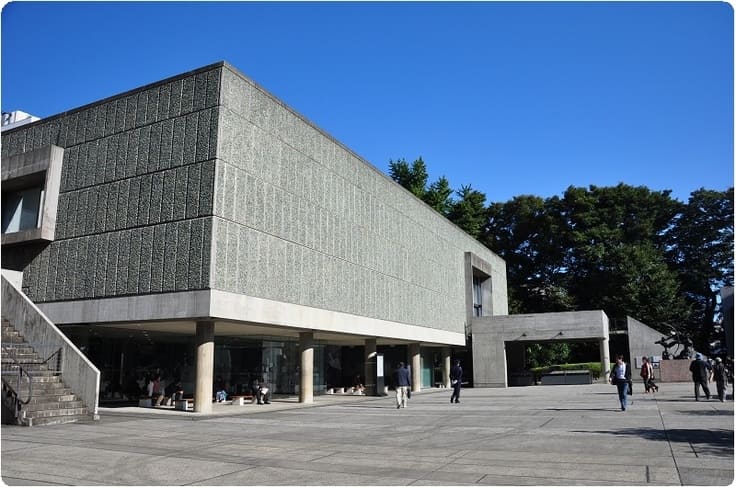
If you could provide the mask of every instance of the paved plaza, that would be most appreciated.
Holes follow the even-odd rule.
[[[408,408],[396,410],[394,397],[319,396],[311,406],[300,405],[290,398],[267,405],[216,405],[213,415],[134,408],[101,409],[101,421],[33,428],[2,426],[2,480],[9,485],[458,485],[729,485],[734,479],[733,401],[693,401],[691,384],[662,384],[658,394],[645,396],[639,383],[635,384],[634,403],[626,413],[619,410],[615,387],[603,384],[462,390],[462,404],[450,405],[448,390],[429,390],[413,395]]]

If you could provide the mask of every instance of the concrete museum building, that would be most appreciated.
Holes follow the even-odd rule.
[[[213,379],[224,382],[232,392],[244,391],[253,377],[263,376],[276,393],[298,394],[304,402],[333,385],[350,386],[358,376],[372,389],[383,367],[386,377],[399,361],[408,361],[417,387],[446,383],[452,347],[465,347],[474,316],[507,315],[506,273],[504,261],[368,163],[226,63],[217,63],[41,120],[2,131],[2,266],[23,273],[19,288],[101,371],[100,393],[122,391],[146,372],[160,371],[167,380],[180,379],[194,398],[197,412],[211,409]]]

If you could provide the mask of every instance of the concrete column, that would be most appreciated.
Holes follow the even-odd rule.
[[[194,411],[202,413],[212,413],[212,408],[214,361],[214,321],[200,321],[196,323],[196,367],[194,401]]]
[[[313,332],[301,332],[299,336],[301,361],[300,366],[300,380],[299,403],[313,403],[313,380],[314,360],[313,337]]]
[[[607,381],[608,376],[610,373],[610,364],[611,364],[609,348],[609,341],[608,337],[607,337],[600,340],[600,357],[602,369],[601,367],[601,380]]]
[[[421,367],[420,346],[417,342],[409,345],[409,359],[411,366],[412,386],[411,388],[413,392],[417,392],[421,390]]]
[[[451,349],[448,347],[442,347],[442,382],[446,388],[450,388],[451,384],[450,383],[451,356]]]
[[[365,394],[368,395],[374,395],[377,393],[376,388],[376,384],[377,380],[376,375],[376,366],[377,342],[375,338],[365,339],[365,344],[364,348],[365,352],[364,357],[365,361],[364,366],[364,385],[366,389]]]

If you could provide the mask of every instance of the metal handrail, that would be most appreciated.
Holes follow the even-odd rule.
[[[17,363],[21,365],[23,364],[30,365],[30,364],[39,366],[46,365],[48,371],[56,375],[62,374],[62,348],[59,348],[50,355],[44,360],[25,361],[21,362],[16,356],[16,352],[14,347],[3,345],[3,351]],[[33,348],[27,343],[17,343],[16,345]],[[51,361],[54,356],[56,356],[56,364],[51,367]],[[35,348],[34,353],[35,355]]]
[[[53,352],[47,359],[38,364],[47,364],[47,370],[57,375],[62,375],[62,366],[61,368],[62,362],[61,363],[62,355],[62,347]],[[54,368],[51,368],[49,362],[54,356],[57,356],[56,360],[56,364]]]
[[[17,375],[17,388],[13,389],[9,382],[3,378],[3,384],[12,392],[12,396],[15,398],[16,404],[16,410],[15,415],[18,416],[19,405],[27,405],[31,400],[33,395],[32,384],[32,376],[14,356],[6,346],[2,344],[2,350],[15,364],[18,368]],[[21,400],[19,395],[21,388],[23,373],[28,377],[28,397],[25,401]]]

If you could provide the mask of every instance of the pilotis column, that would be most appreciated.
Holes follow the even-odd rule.
[[[364,385],[366,390],[365,395],[374,395],[378,393],[376,390],[376,365],[377,343],[376,338],[365,339],[365,344],[364,348],[365,352],[364,357],[365,361],[364,366]]]
[[[194,401],[194,411],[202,413],[212,413],[212,408],[214,361],[214,321],[200,321],[196,323],[196,367]]]
[[[600,340],[600,347],[601,373],[601,378],[606,381],[610,372],[610,364],[611,364],[609,348],[609,341],[608,336]]]
[[[451,358],[451,349],[448,347],[442,347],[442,379],[443,385],[447,388],[451,387],[450,380]]]
[[[409,359],[411,366],[411,378],[412,384],[411,389],[413,392],[417,392],[421,390],[421,368],[420,345],[417,343],[413,343],[409,345]]]
[[[313,332],[301,332],[299,336],[301,357],[300,370],[300,380],[299,403],[313,403],[313,378],[314,360],[313,337]]]

